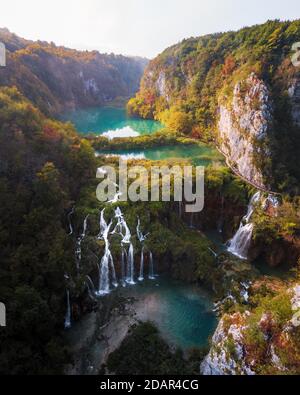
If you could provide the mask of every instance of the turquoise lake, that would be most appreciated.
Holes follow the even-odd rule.
[[[214,162],[219,162],[223,161],[223,157],[218,153],[218,151],[211,147],[203,144],[199,144],[183,145],[177,144],[179,145],[166,146],[162,146],[141,150],[129,150],[107,151],[104,152],[98,151],[98,155],[111,156],[119,156],[123,158],[128,160],[132,159],[141,160],[143,159],[156,161],[159,160],[164,160],[174,158],[191,159],[195,165],[199,165],[206,166]]]
[[[151,321],[155,323],[159,329],[163,337],[175,346],[185,350],[195,347],[202,347],[208,345],[208,338],[213,334],[217,324],[217,319],[213,310],[214,306],[210,295],[199,287],[188,284],[163,277],[159,277],[154,281],[148,281],[126,289],[121,292],[124,296],[132,296],[137,299],[136,307],[137,317],[143,321]]]
[[[93,108],[68,112],[62,116],[62,120],[72,122],[80,133],[90,133],[98,135],[103,135],[110,138],[117,137],[135,137],[141,135],[145,135],[154,133],[163,127],[161,123],[151,120],[136,119],[128,117],[125,108],[104,107],[100,108]]]

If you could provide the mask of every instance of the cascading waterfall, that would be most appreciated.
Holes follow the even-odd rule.
[[[66,312],[64,325],[65,329],[67,329],[71,328],[71,312],[70,295],[69,290],[66,290],[67,304],[67,310]]]
[[[154,266],[153,255],[151,251],[150,250],[149,257],[149,277],[147,277],[151,280],[155,280],[154,270]]]
[[[246,215],[241,222],[240,226],[237,232],[233,238],[229,243],[228,251],[241,259],[247,259],[248,252],[252,238],[253,231],[254,227],[253,223],[250,222],[252,216],[255,208],[255,204],[258,203],[261,197],[261,193],[257,192],[252,198],[248,206],[248,210]]]
[[[104,218],[104,209],[101,213],[100,222],[100,237],[104,240],[105,244],[105,251],[104,255],[101,260],[99,268],[99,288],[97,294],[99,296],[103,296],[109,294],[110,290],[110,268],[112,273],[112,282],[115,287],[119,286],[118,285],[114,265],[113,258],[110,250],[110,246],[108,238],[109,233],[112,226],[112,221],[108,226]]]
[[[122,238],[121,242],[122,250],[126,247],[124,246],[129,244],[129,248],[127,256],[127,266],[125,282],[133,286],[135,284],[134,279],[134,250],[133,245],[131,242],[131,233],[123,214],[119,206],[115,211],[115,218],[117,219],[117,223],[114,230],[113,230],[112,234],[119,234]],[[122,261],[124,257],[124,267],[125,265],[125,252],[122,256]],[[125,273],[125,266],[124,271]]]
[[[120,283],[124,288],[127,284],[132,285],[136,284],[135,279],[134,247],[132,241],[132,236],[128,225],[119,206],[115,211],[116,225],[112,231],[113,220],[108,224],[105,219],[105,209],[101,210],[99,223],[100,231],[97,238],[104,241],[105,245],[105,249],[104,254],[100,262],[97,266],[99,273],[99,284],[96,290],[93,280],[87,274],[85,283],[89,297],[94,301],[96,296],[104,296],[110,293],[111,286],[118,287],[118,283],[112,254],[110,248],[109,236],[115,234],[121,236],[121,278]],[[143,233],[140,229],[141,225],[139,217],[136,230],[138,239],[142,246],[141,253],[140,267],[138,281],[144,281],[144,262],[145,248],[144,243],[148,235]],[[81,244],[87,233],[88,221],[89,216],[87,216],[84,221],[82,234],[77,238],[76,245],[76,261],[78,269],[80,268],[81,254]],[[149,262],[149,279],[154,279],[153,255],[150,251]],[[98,257],[91,251],[96,258]]]

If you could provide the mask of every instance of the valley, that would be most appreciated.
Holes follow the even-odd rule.
[[[188,39],[174,45],[152,60],[72,50],[50,43],[24,40],[4,29],[0,29],[0,40],[7,45],[7,67],[0,70],[0,286],[1,298],[9,312],[7,331],[1,337],[0,371],[13,374],[92,374],[295,375],[300,373],[300,335],[297,317],[300,304],[299,280],[300,247],[299,134],[299,72],[291,63],[290,50],[292,43],[300,40],[300,21],[291,22],[271,21],[235,32],[221,33]],[[186,201],[122,202],[118,193],[109,203],[96,200],[97,173],[109,165],[118,172],[118,157],[128,160],[128,165],[141,165],[148,169],[155,165],[205,166],[205,204],[202,213],[186,213]]]

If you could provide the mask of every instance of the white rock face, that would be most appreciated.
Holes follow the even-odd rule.
[[[218,376],[223,375],[256,375],[246,363],[244,359],[243,338],[243,332],[245,328],[242,324],[232,324],[229,328],[225,329],[225,322],[223,317],[220,322],[212,340],[212,346],[208,355],[201,364],[200,370],[202,375],[214,375]],[[243,321],[243,316],[238,313],[233,316],[239,321]],[[233,347],[234,355],[233,357],[232,350],[229,350],[229,340]]]
[[[164,97],[167,101],[168,103],[170,99],[170,98],[168,94],[167,95],[166,82],[166,76],[164,72],[162,71],[161,71],[158,78],[156,82],[156,88],[160,96]]]
[[[246,80],[239,83],[235,86],[232,102],[228,107],[222,104],[219,107],[220,116],[218,125],[219,133],[219,144],[220,148],[227,158],[230,165],[244,178],[257,186],[263,188],[268,186],[264,184],[263,176],[263,172],[254,161],[254,154],[258,155],[262,158],[270,154],[264,144],[272,119],[272,108],[268,89],[264,82],[253,73]]]

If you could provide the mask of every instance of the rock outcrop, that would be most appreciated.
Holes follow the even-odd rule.
[[[266,144],[268,133],[272,120],[272,106],[268,89],[264,82],[253,73],[245,81],[241,81],[235,86],[232,99],[228,105],[222,104],[225,98],[221,98],[219,110],[220,114],[218,126],[219,138],[219,147],[226,157],[230,166],[240,174],[246,180],[260,188],[266,188],[264,169],[260,167],[264,157],[270,154]]]
[[[300,305],[300,288],[299,284],[288,285],[279,280],[265,279],[254,282],[249,291],[249,305],[244,313],[239,312],[223,314],[212,340],[212,345],[209,353],[202,363],[200,369],[202,375],[259,375],[266,374],[270,375],[295,374],[299,373],[299,351]],[[261,296],[265,304],[264,309],[253,307],[254,295],[256,299]],[[233,310],[238,310],[237,305]]]

